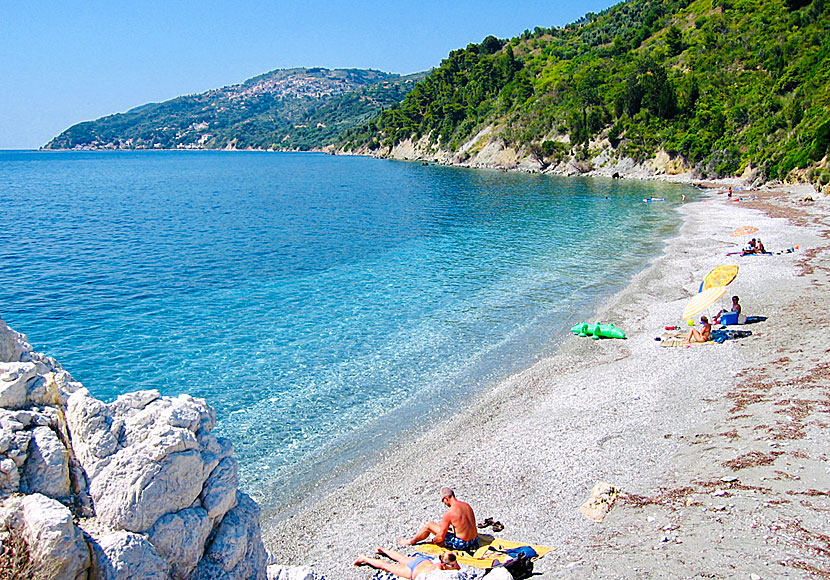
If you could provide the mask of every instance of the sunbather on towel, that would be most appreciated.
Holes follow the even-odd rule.
[[[704,325],[702,331],[692,328],[682,343],[689,345],[693,342],[699,343],[706,342],[711,339],[711,325],[706,316],[701,316],[700,322]]]
[[[456,498],[452,489],[445,487],[441,490],[442,501],[448,508],[440,523],[429,521],[411,538],[398,538],[399,545],[404,546],[412,545],[427,539],[430,535],[434,535],[431,542],[453,550],[474,551],[478,546],[478,535],[474,513],[470,505]]]
[[[460,570],[455,554],[451,552],[446,552],[442,554],[437,562],[428,556],[419,555],[412,557],[404,555],[396,551],[378,547],[376,552],[395,561],[390,562],[362,554],[354,563],[355,567],[365,565],[394,574],[402,578],[411,579],[430,573],[436,570]]]

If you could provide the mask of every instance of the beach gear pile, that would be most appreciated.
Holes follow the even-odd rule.
[[[571,332],[581,337],[590,337],[595,340],[602,338],[611,338],[626,339],[624,331],[615,326],[613,323],[603,324],[599,322],[592,324],[585,322],[573,326]]]

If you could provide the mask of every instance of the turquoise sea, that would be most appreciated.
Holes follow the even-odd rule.
[[[34,348],[55,357],[97,397],[109,401],[128,390],[157,389],[168,395],[187,393],[207,399],[218,410],[218,433],[234,440],[244,488],[273,513],[289,505],[305,485],[327,485],[411,429],[426,426],[489,385],[552,352],[564,333],[646,266],[680,222],[674,208],[687,187],[662,183],[541,176],[317,154],[235,152],[12,152],[0,152],[0,318],[27,335]],[[642,203],[651,196],[666,197],[666,202]]]

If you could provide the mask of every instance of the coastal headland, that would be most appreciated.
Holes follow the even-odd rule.
[[[356,553],[394,544],[395,538],[442,514],[438,490],[446,484],[474,506],[479,520],[492,516],[506,527],[497,537],[553,546],[554,551],[537,563],[536,571],[550,578],[759,578],[814,577],[830,570],[825,522],[829,502],[827,445],[830,422],[827,283],[830,248],[829,200],[807,188],[743,190],[728,199],[725,188],[705,190],[700,200],[681,207],[685,223],[658,259],[596,313],[596,321],[613,322],[628,333],[628,340],[566,339],[557,354],[510,378],[458,410],[457,415],[414,440],[402,440],[373,467],[326,496],[309,498],[293,517],[277,522],[263,521],[264,544],[284,563],[305,564],[329,578],[367,578],[367,571],[350,567]],[[658,340],[667,325],[681,325],[681,312],[707,272],[719,264],[738,264],[741,272],[727,293],[740,295],[745,314],[764,319],[742,327],[751,337],[685,348],[662,348]],[[578,509],[599,480],[618,489],[615,505],[600,524],[585,518]],[[731,235],[743,225],[753,226],[772,255],[728,257],[748,240]]]

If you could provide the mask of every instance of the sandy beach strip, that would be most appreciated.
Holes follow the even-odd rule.
[[[741,192],[741,203],[710,190],[700,200],[680,208],[684,221],[678,237],[668,240],[663,255],[599,310],[595,320],[611,321],[628,333],[627,341],[569,337],[555,355],[495,386],[451,418],[411,441],[400,441],[378,463],[324,497],[310,497],[290,519],[263,523],[266,546],[280,564],[307,565],[330,579],[363,579],[371,572],[350,567],[357,554],[381,545],[393,547],[397,536],[412,534],[426,519],[438,519],[444,511],[437,491],[446,484],[474,506],[478,520],[493,516],[506,527],[497,537],[553,546],[555,550],[536,564],[543,578],[735,578],[830,577],[830,462],[830,285],[830,199],[803,202],[804,190]],[[737,293],[747,315],[767,317],[765,321],[741,327],[753,335],[719,344],[663,349],[657,340],[666,325],[679,324],[684,304],[696,293],[703,275],[719,264],[738,264],[741,271],[722,302]],[[586,519],[578,510],[597,481],[606,481],[621,491],[613,510],[599,523]],[[775,252],[799,245],[797,252],[768,256],[726,256],[748,240],[729,235],[743,225],[755,226],[767,249]]]

